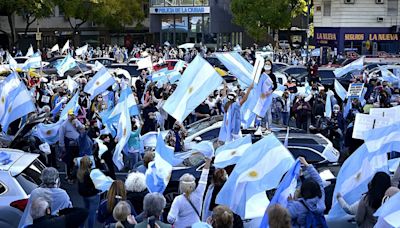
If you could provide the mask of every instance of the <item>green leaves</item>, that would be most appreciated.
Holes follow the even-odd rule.
[[[300,13],[304,8],[305,0],[232,0],[231,7],[235,23],[245,28],[245,29],[252,37],[258,41],[264,40],[266,38],[268,27],[272,29],[281,29],[290,27],[291,19]]]

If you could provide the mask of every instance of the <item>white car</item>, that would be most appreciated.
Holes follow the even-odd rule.
[[[12,203],[16,201],[23,200],[27,199],[32,191],[38,187],[41,183],[41,175],[42,171],[45,167],[42,162],[38,159],[39,154],[27,153],[20,150],[1,148],[0,150],[1,156],[0,157],[9,156],[9,158],[5,160],[0,160],[0,206],[8,206]]]

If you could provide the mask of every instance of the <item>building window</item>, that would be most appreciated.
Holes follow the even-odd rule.
[[[331,1],[324,1],[323,4],[323,16],[331,16]]]
[[[397,16],[398,14],[398,0],[387,0],[387,5],[388,9],[387,7],[388,16]]]

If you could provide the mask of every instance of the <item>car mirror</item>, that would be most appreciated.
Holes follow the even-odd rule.
[[[193,139],[197,142],[201,142],[202,140],[203,139],[199,136],[198,136]]]

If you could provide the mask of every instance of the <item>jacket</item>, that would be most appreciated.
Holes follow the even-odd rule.
[[[368,201],[366,195],[364,195],[360,201],[358,207],[355,219],[358,227],[361,228],[373,228],[376,222],[377,222],[377,218],[372,215],[376,212],[376,209],[373,209],[370,205],[369,207]]]
[[[78,227],[84,223],[88,215],[88,211],[86,209],[80,208],[67,208],[59,211],[60,215],[59,216],[51,215],[46,215],[37,219],[33,220],[33,224],[27,226],[27,228],[71,228]]]
[[[83,182],[80,182],[78,179],[78,190],[79,194],[83,197],[90,197],[98,194],[100,191],[96,189],[91,178],[89,173],[86,173],[84,176]]]
[[[147,228],[148,223],[147,218],[146,220],[142,222],[135,225],[135,228]],[[171,228],[172,226],[172,225],[164,223],[160,221],[156,221],[156,224],[161,228]]]

